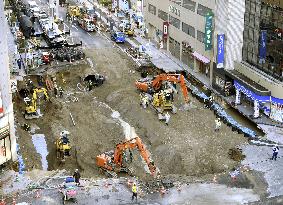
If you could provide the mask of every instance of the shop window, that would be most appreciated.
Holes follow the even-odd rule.
[[[212,12],[212,10],[211,9],[200,4],[198,4],[197,13],[198,14],[202,16],[206,16],[207,14]]]
[[[198,30],[197,33],[197,40],[201,42],[202,43],[204,43],[205,34],[202,32]]]
[[[156,15],[156,7],[150,4],[148,4],[148,12],[154,15]]]
[[[218,86],[222,89],[224,89],[225,84],[225,80],[219,77],[220,76],[215,76],[215,82],[217,86]]]
[[[179,29],[180,29],[180,20],[170,15],[169,16],[169,23],[175,27]]]
[[[182,4],[181,0],[170,0],[170,2],[172,2],[178,5],[181,5]]]
[[[182,23],[182,31],[191,36],[195,38],[195,28],[183,22]]]
[[[168,21],[168,13],[165,12],[159,9],[158,10],[158,17],[164,21]]]
[[[183,0],[183,5],[182,6],[187,9],[192,11],[195,12],[196,6],[196,2],[189,0]]]

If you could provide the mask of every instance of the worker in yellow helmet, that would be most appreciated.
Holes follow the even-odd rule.
[[[133,201],[135,197],[137,202],[137,188],[136,183],[133,183],[132,190],[133,196],[132,194],[132,199]]]

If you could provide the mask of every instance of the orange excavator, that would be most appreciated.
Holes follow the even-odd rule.
[[[152,176],[155,176],[157,170],[155,166],[153,161],[150,158],[149,154],[144,145],[139,137],[137,137],[130,140],[120,143],[116,145],[116,149],[99,155],[96,158],[96,162],[98,167],[105,171],[111,176],[117,176],[116,172],[117,173],[122,172],[129,172],[128,168],[124,165],[124,155],[126,150],[130,151],[135,148],[137,148],[139,151],[142,157],[146,163]],[[131,152],[130,153],[132,156]]]
[[[140,90],[144,92],[151,93],[151,94],[154,93],[158,92],[161,88],[163,80],[164,81],[168,81],[178,83],[180,84],[184,97],[185,101],[185,103],[189,103],[188,91],[185,80],[184,76],[181,74],[169,74],[163,73],[153,77],[155,78],[151,80],[145,79],[147,80],[142,80],[144,79],[135,82],[135,86]]]

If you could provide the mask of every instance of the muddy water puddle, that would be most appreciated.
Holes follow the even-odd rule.
[[[42,169],[46,171],[48,168],[48,164],[47,157],[48,153],[46,140],[45,139],[45,135],[43,134],[35,134],[33,135],[32,136],[32,141],[35,147],[37,153],[40,154],[41,157]]]

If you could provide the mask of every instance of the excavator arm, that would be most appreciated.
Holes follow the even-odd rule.
[[[154,175],[156,171],[156,168],[154,164],[150,159],[148,151],[147,151],[139,137],[137,137],[123,143],[118,144],[116,147],[114,154],[114,163],[121,167],[123,158],[122,157],[123,151],[130,149],[138,148],[139,151],[142,157],[145,161],[152,175]]]
[[[187,103],[189,102],[188,91],[185,80],[184,76],[181,74],[168,74],[164,73],[158,75],[150,82],[142,82],[140,81],[136,82],[136,87],[140,90],[147,92],[150,88],[151,86],[154,91],[158,91],[161,87],[163,81],[168,81],[178,83],[180,84],[185,101]]]

